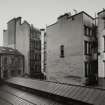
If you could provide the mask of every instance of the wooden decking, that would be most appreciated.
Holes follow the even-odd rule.
[[[82,86],[76,85],[67,85],[58,83],[43,81],[29,79],[19,78],[13,78],[6,81],[6,82],[20,86],[22,86],[28,88],[37,90],[43,92],[53,95],[58,95],[56,96],[64,97],[68,99],[71,99],[76,101],[83,102],[88,104],[97,105],[105,105],[105,89],[101,89],[89,87]]]

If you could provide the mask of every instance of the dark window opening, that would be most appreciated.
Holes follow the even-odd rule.
[[[89,77],[87,76],[91,75],[91,62],[85,62],[85,77]]]
[[[92,49],[92,43],[88,41],[84,41],[84,54],[87,55],[91,55]]]
[[[64,58],[64,45],[61,45],[60,48],[60,57],[63,58]]]
[[[92,28],[88,26],[84,26],[84,34],[87,36],[92,36]]]

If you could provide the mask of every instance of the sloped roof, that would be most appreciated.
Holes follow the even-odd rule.
[[[24,56],[16,49],[11,48],[7,47],[4,47],[0,46],[0,56],[2,54],[15,55],[19,55]]]

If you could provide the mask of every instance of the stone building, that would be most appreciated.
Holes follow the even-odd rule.
[[[9,47],[16,49],[24,55],[25,61],[25,65],[24,74],[27,74],[33,77],[40,78],[42,78],[43,75],[41,71],[41,41],[40,37],[41,33],[40,30],[35,28],[26,21],[22,22],[21,21],[21,17],[17,17],[19,18],[14,18],[7,23],[7,30],[4,30],[3,33],[3,38],[4,46]]]
[[[0,77],[1,79],[5,79],[15,76],[22,76],[24,72],[24,57],[20,52],[15,49],[10,48],[6,47],[0,47]]]
[[[99,77],[104,78],[105,78],[105,10],[102,10],[102,11],[98,13],[98,71]]]
[[[47,66],[46,70],[48,73],[48,79],[56,81],[62,81],[63,79],[70,78],[77,78],[84,81],[87,77],[88,77],[92,78],[89,80],[97,80],[98,71],[97,66],[97,43],[96,28],[94,18],[89,15],[83,11],[74,15],[71,15],[71,13],[67,13],[61,16],[59,16],[57,22],[51,25],[47,26],[46,30],[47,46]]]
[[[32,26],[30,28],[30,71],[31,77],[36,77],[37,78],[44,79],[44,75],[41,69],[41,31],[40,30],[35,28]]]

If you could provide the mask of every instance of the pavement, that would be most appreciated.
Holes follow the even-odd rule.
[[[74,100],[76,102],[83,103],[85,103],[81,105],[105,105],[105,91],[104,84],[100,89],[101,85],[99,86],[93,87],[88,86],[88,87],[77,84],[69,84],[69,85],[61,83],[52,82],[46,81],[42,81],[26,78],[28,79],[24,78],[12,78],[6,81],[7,82],[11,84],[15,84],[13,85],[24,87],[28,89],[37,90],[35,91],[40,91],[40,93],[46,93],[48,95],[52,95],[57,98],[58,97],[65,99],[70,99],[67,101]]]

